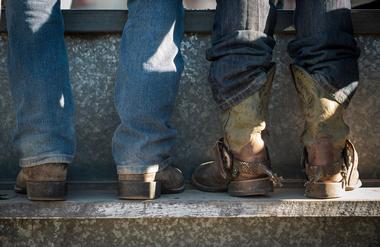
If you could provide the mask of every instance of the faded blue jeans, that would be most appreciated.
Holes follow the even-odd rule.
[[[154,172],[166,167],[170,162],[170,152],[175,142],[176,132],[170,122],[183,65],[179,47],[183,36],[183,9],[181,0],[129,0],[129,18],[123,33],[119,67],[117,73],[115,103],[121,122],[115,133],[113,140],[113,154],[119,173],[136,173]],[[71,163],[75,152],[75,137],[73,113],[73,102],[69,80],[67,56],[63,36],[63,22],[58,0],[8,0],[7,13],[9,40],[9,73],[13,98],[17,116],[15,145],[20,155],[20,163],[21,167],[50,163]],[[206,56],[211,61],[210,81],[214,97],[222,109],[227,109],[257,91],[265,81],[266,72],[272,63],[272,50],[275,44],[273,36],[276,15],[268,0],[218,0],[211,47]],[[357,59],[359,52],[352,35],[352,30],[349,1],[318,0],[306,1],[299,0],[296,15],[297,38],[289,45],[289,51],[295,62],[323,81],[325,87],[341,96],[352,96],[358,81]],[[349,97],[337,98],[342,101],[347,101]]]
[[[71,163],[74,157],[75,149],[74,108],[73,100],[69,78],[69,71],[67,55],[64,40],[64,25],[60,9],[60,2],[56,0],[12,0],[7,2],[6,10],[9,41],[9,52],[8,61],[10,84],[14,107],[16,111],[16,128],[14,140],[14,145],[20,156],[20,166],[25,167],[48,163]]]

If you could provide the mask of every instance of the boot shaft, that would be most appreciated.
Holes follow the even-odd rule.
[[[255,145],[262,149],[264,146],[261,136],[262,131],[266,128],[266,121],[268,113],[268,107],[270,96],[270,92],[275,72],[275,68],[274,66],[267,72],[267,79],[264,85],[261,89],[238,104],[223,112],[222,116],[224,131],[224,139],[227,146],[232,153],[241,153],[243,149],[252,148]],[[247,144],[253,144],[252,147],[247,146]]]
[[[344,121],[343,115],[344,117],[345,106],[335,101],[331,95],[324,89],[320,85],[315,79],[302,68],[292,64],[291,69],[293,74],[294,82],[302,103],[303,110],[305,121],[305,127],[302,136],[302,142],[308,150],[309,158],[310,162],[317,163],[335,162],[341,158],[341,150],[343,150],[349,133],[349,127]]]

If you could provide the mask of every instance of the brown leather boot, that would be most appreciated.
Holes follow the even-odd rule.
[[[353,145],[348,139],[349,128],[345,123],[343,117],[345,107],[337,102],[315,79],[302,68],[293,64],[291,67],[296,88],[302,100],[305,119],[305,129],[302,138],[303,143],[305,147],[303,162],[308,180],[305,185],[306,189],[305,192],[306,196],[314,198],[332,198],[341,197],[345,192],[362,186],[357,168],[358,164],[358,158],[357,153]]]
[[[264,195],[273,191],[273,184],[281,186],[281,181],[282,179],[272,172],[269,158],[262,159],[261,157],[268,157],[266,148],[263,152],[263,156],[261,154],[256,157],[252,156],[251,162],[242,161],[235,158],[233,154],[229,151],[222,138],[219,140],[214,148],[214,161],[205,163],[196,168],[192,176],[192,184],[200,190],[208,192],[223,192],[228,191],[229,194],[233,196],[241,196]]]
[[[215,192],[226,191],[233,196],[263,195],[273,191],[273,183],[280,184],[280,180],[271,170],[271,166],[267,150],[260,133],[265,129],[265,121],[269,98],[269,94],[274,75],[275,70],[274,66],[267,74],[267,80],[261,90],[223,113],[225,137],[219,140],[214,149],[214,154],[215,160],[201,165],[193,172],[192,181],[194,186],[203,191]]]
[[[28,199],[33,200],[51,201],[52,200],[64,200],[66,195],[66,184],[67,168],[67,164],[43,164],[30,167],[26,167],[22,168],[17,177],[15,188],[15,192],[27,194]]]
[[[161,194],[171,194],[183,192],[185,188],[184,178],[182,172],[177,168],[168,165],[165,169],[156,173],[136,174],[118,174],[119,184],[118,183],[119,194],[119,198],[122,199],[145,200],[158,198]]]
[[[305,148],[304,163],[306,173],[308,180],[305,185],[305,195],[309,197],[324,199],[342,197],[346,191],[350,191],[360,187],[362,184],[359,178],[358,165],[358,158],[357,153],[352,143],[348,139],[343,150],[334,150],[332,147],[331,140],[325,140],[321,139],[317,141],[318,142]],[[332,158],[334,153],[340,154],[340,158],[335,161]],[[330,151],[326,149],[330,147]]]

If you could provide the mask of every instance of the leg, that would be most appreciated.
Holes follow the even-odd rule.
[[[21,1],[7,1],[7,21],[9,36],[9,73],[13,100],[15,104],[17,125],[15,136],[15,146],[20,156],[20,165],[23,169],[19,177],[21,182],[26,175],[22,172],[28,170],[27,174],[33,177],[33,180],[47,180],[55,178],[59,180],[65,180],[66,172],[65,164],[72,163],[75,147],[73,111],[73,103],[69,75],[67,56],[63,36],[64,28],[58,0],[23,0]],[[58,172],[50,173],[53,169]]]
[[[275,7],[269,3],[269,0],[239,0],[235,1],[219,0],[217,3],[217,7],[212,37],[212,46],[207,53],[207,58],[211,63],[209,75],[209,79],[213,92],[214,99],[219,105],[222,110],[226,110],[239,103],[262,88],[266,80],[266,73],[273,66],[272,59],[272,53],[275,43],[273,35],[276,19],[276,14]]]
[[[295,16],[295,24],[297,31],[296,39],[291,42],[288,47],[289,54],[294,60],[294,64],[303,68],[315,78],[318,82],[338,103],[346,105],[355,92],[358,84],[359,76],[357,60],[360,54],[360,51],[353,36],[353,31],[350,7],[351,7],[350,0],[315,0],[306,2],[298,0]]]
[[[181,0],[133,0],[128,2],[129,12],[129,18],[124,30],[121,46],[120,64],[118,69],[116,85],[116,106],[121,122],[115,133],[113,140],[113,153],[117,166],[120,181],[143,180],[143,176],[154,179],[155,173],[167,170],[170,163],[170,152],[175,142],[176,131],[169,123],[173,110],[179,82],[183,66],[183,62],[180,52],[180,45],[183,34],[183,9]],[[137,189],[152,185],[138,181],[136,183]],[[173,187],[183,187],[183,179],[181,173],[177,184]],[[128,199],[134,199],[132,195],[125,192],[123,198]],[[140,194],[137,199],[145,199],[144,195]],[[127,189],[132,187],[129,181]],[[161,185],[167,187],[167,181]]]
[[[347,155],[346,149],[351,149],[350,153],[355,154],[353,146],[347,141],[349,130],[343,119],[344,111],[355,91],[358,84],[358,68],[357,59],[359,55],[359,50],[354,39],[350,11],[350,1],[316,0],[312,1],[297,1],[297,6],[295,22],[297,30],[296,39],[289,44],[289,53],[295,59],[292,68],[296,86],[304,106],[305,120],[305,130],[302,136],[302,140],[306,148],[306,170],[309,180],[307,184],[306,195],[313,197],[339,197],[343,190],[342,183],[349,188],[349,184],[359,186],[358,174],[355,168],[358,164],[345,164],[342,154]],[[355,172],[348,172],[355,177],[345,179],[348,175],[345,167]]]
[[[272,181],[275,177],[270,170],[269,158],[261,134],[265,127],[265,123],[268,100],[275,69],[272,60],[272,50],[275,44],[273,37],[276,13],[274,6],[267,0],[242,0],[236,1],[218,0],[212,42],[212,48],[207,52],[207,57],[211,62],[210,74],[209,78],[213,92],[214,98],[221,108],[223,112],[224,139],[219,141],[215,150],[216,162],[201,166],[193,173],[193,182],[199,189],[209,191],[224,191],[228,189],[230,194],[239,196],[260,194],[264,194],[272,190]]]

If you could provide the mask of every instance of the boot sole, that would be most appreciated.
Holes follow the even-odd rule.
[[[255,179],[250,180],[236,181],[231,181],[228,186],[228,193],[232,196],[239,196],[237,197],[245,196],[266,195],[271,192],[273,192],[273,183],[270,179],[269,177],[265,178]]]
[[[149,200],[158,198],[161,194],[161,183],[156,181],[154,182],[131,181],[119,181],[118,184],[118,198],[120,199],[131,200]]]
[[[27,197],[29,200],[36,201],[58,201],[65,200],[65,198],[67,191],[67,183],[64,181],[27,181],[26,184],[26,191]]]
[[[330,199],[343,197],[347,191],[351,191],[362,186],[361,180],[358,180],[358,183],[354,186],[349,186],[345,187],[344,182],[334,183],[318,182],[311,184],[307,184],[306,187],[305,194],[307,197],[319,199]]]

